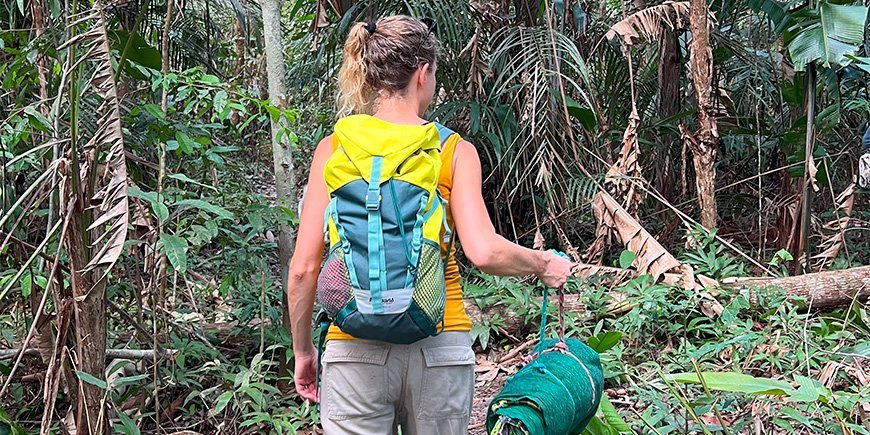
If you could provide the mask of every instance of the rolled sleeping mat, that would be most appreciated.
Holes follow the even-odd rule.
[[[570,338],[565,340],[567,351],[556,349],[557,339],[548,339],[538,345],[536,358],[520,370],[506,382],[501,392],[495,396],[489,405],[487,416],[487,431],[492,435],[555,435],[580,434],[597,411],[603,389],[603,373],[598,353],[577,339]]]

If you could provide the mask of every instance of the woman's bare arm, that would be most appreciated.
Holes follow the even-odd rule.
[[[484,272],[496,275],[523,276],[533,274],[539,277],[546,286],[553,287],[561,287],[571,273],[571,263],[557,255],[547,251],[532,250],[510,242],[503,237],[497,234],[489,216],[482,195],[482,171],[479,157],[473,145],[466,141],[461,141],[456,148],[454,162],[453,188],[450,195],[451,209],[464,253],[469,260]]]
[[[294,352],[297,356],[307,356],[315,353],[311,335],[313,309],[317,277],[321,266],[324,248],[323,215],[329,200],[323,175],[325,162],[331,154],[331,135],[319,143],[315,152],[309,176],[308,186],[303,205],[294,253],[290,262],[288,275],[288,301]]]

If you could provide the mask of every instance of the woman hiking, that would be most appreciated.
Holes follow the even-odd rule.
[[[392,15],[370,23],[357,23],[352,27],[344,47],[344,58],[339,74],[339,119],[333,134],[322,140],[315,150],[294,253],[290,264],[288,293],[295,361],[295,388],[302,397],[321,403],[323,431],[328,435],[351,434],[394,434],[400,426],[403,434],[466,434],[473,396],[475,356],[471,348],[471,322],[465,312],[453,245],[457,235],[466,257],[485,273],[514,276],[536,275],[546,287],[562,287],[571,271],[571,263],[554,253],[528,249],[507,241],[496,233],[483,200],[481,165],[475,147],[442,125],[422,119],[434,96],[438,46],[433,21]],[[322,358],[322,376],[318,390],[318,351],[312,342],[312,314],[315,298],[332,320]],[[321,270],[325,243],[329,241],[329,255]]]

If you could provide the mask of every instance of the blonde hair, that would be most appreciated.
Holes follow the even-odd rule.
[[[338,76],[337,110],[339,118],[354,113],[372,113],[379,96],[401,94],[406,88],[414,72],[424,63],[435,64],[437,53],[437,39],[426,24],[417,19],[402,15],[384,17],[374,23],[357,22],[351,29],[343,48],[344,56]]]

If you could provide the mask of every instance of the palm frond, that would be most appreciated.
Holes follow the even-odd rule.
[[[89,89],[81,89],[83,95],[90,95],[99,100],[92,134],[77,138],[77,143],[70,149],[77,154],[69,157],[80,160],[81,174],[71,174],[76,177],[81,176],[81,194],[88,199],[88,210],[92,220],[88,224],[87,230],[91,233],[91,253],[85,268],[91,270],[97,267],[105,267],[107,271],[114,265],[121,253],[127,235],[128,213],[127,175],[121,119],[111,60],[111,51],[108,39],[104,12],[101,2],[97,0],[89,14],[73,24],[90,23],[89,29],[66,42],[60,49],[73,47],[83,52],[73,67],[86,66],[93,72],[87,82]],[[79,129],[86,133],[89,129]]]
[[[632,45],[642,42],[655,41],[666,28],[678,30],[688,26],[689,1],[672,2],[668,1],[660,5],[652,6],[632,14],[612,26],[605,36],[608,40],[613,40],[618,36],[624,45]]]

